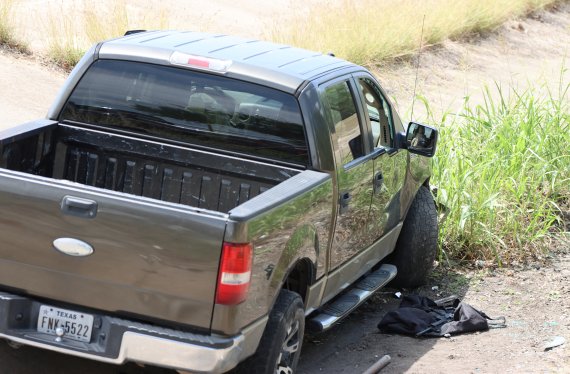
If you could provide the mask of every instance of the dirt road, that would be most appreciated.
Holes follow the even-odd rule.
[[[456,293],[491,316],[506,316],[508,328],[446,339],[421,340],[378,333],[376,326],[384,312],[397,308],[398,301],[392,297],[392,290],[377,295],[347,319],[327,333],[306,338],[299,373],[360,373],[384,354],[392,355],[392,363],[381,373],[499,373],[570,373],[570,350],[567,344],[544,352],[544,344],[559,335],[570,341],[570,247],[567,241],[559,241],[559,255],[550,259],[550,265],[535,264],[526,268],[503,270],[437,271],[427,286],[418,291],[436,298]],[[512,21],[492,35],[468,43],[448,42],[423,55],[419,78],[419,92],[423,93],[442,110],[453,107],[466,95],[474,97],[483,85],[492,85],[494,81],[514,84],[524,88],[528,80],[556,84],[563,72],[565,58],[570,44],[570,6],[562,6],[558,11],[539,14],[524,21]],[[63,74],[45,68],[26,58],[20,59],[2,52],[0,59],[0,127],[6,127],[44,115],[64,78]],[[142,369],[135,365],[120,367],[105,365],[26,347],[14,351],[0,340],[0,374],[7,373],[29,374],[46,372],[59,374],[84,373],[172,373],[161,369]],[[414,68],[405,66],[384,67],[378,75],[406,112],[413,87]]]
[[[446,271],[436,274],[427,285],[415,292],[435,298],[456,294],[463,297],[465,301],[485,312],[492,317],[504,316],[507,320],[507,327],[484,332],[459,336],[448,339],[418,339],[394,335],[379,334],[376,326],[385,312],[396,309],[399,303],[390,293],[380,293],[332,331],[306,340],[301,361],[301,373],[360,373],[385,354],[392,356],[392,363],[381,373],[570,373],[570,350],[567,344],[545,352],[545,344],[560,335],[570,342],[570,255],[567,241],[565,252],[552,259],[552,265],[545,267],[536,265],[514,270]],[[438,287],[438,291],[432,291],[433,286]]]
[[[42,66],[36,61],[24,56],[16,56],[0,48],[0,130],[22,123],[45,117],[51,103],[55,98],[60,86],[64,83],[65,76],[62,72]]]

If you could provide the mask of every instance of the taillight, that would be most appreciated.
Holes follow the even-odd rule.
[[[249,288],[251,276],[252,259],[253,249],[250,243],[241,244],[229,243],[224,243],[223,245],[216,295],[216,304],[235,305],[240,303],[246,299],[247,293]]]

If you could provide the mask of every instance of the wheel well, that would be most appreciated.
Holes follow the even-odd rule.
[[[286,289],[297,293],[300,295],[304,302],[307,295],[308,287],[313,283],[315,275],[314,267],[312,262],[308,259],[300,259],[291,270],[288,275],[283,285],[283,289]]]

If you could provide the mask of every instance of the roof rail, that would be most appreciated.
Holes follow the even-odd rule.
[[[148,30],[136,29],[138,30],[129,30],[125,32],[124,36],[125,36],[138,33],[145,32]]]

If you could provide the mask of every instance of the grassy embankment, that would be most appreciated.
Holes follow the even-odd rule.
[[[437,44],[448,38],[456,38],[471,34],[493,30],[511,17],[523,15],[556,2],[556,0],[426,0],[422,1],[410,0],[344,0],[337,3],[323,4],[315,6],[271,30],[270,38],[276,41],[318,51],[333,52],[338,56],[359,64],[372,65],[380,61],[408,54],[418,49],[422,28],[422,22],[425,14],[425,24],[423,36],[423,45]]]
[[[21,52],[25,53],[29,53],[29,51],[25,43],[24,43],[17,38],[14,33],[14,27],[12,21],[12,12],[14,0],[2,0],[0,3],[0,45],[4,45]]]
[[[415,51],[418,47],[423,17],[425,13],[424,44],[436,44],[446,39],[493,29],[509,18],[556,2],[556,0],[427,0],[423,1],[409,0],[341,0],[328,3],[324,2],[314,4],[306,11],[287,18],[266,33],[268,39],[314,50],[333,51],[339,56],[360,64],[372,64]],[[53,62],[66,68],[73,67],[85,51],[94,43],[106,39],[123,35],[124,31],[130,29],[155,29],[168,27],[167,9],[161,6],[147,14],[137,13],[127,0],[112,1],[112,6],[89,7],[79,2],[63,5],[49,5],[42,10],[42,18],[37,25],[48,36],[46,53]],[[10,17],[13,9],[18,3],[13,0],[0,0],[0,44],[10,44],[21,39],[14,36],[14,26]]]
[[[485,91],[485,104],[475,106],[466,101],[461,113],[453,115],[448,114],[438,121],[432,119],[440,129],[439,149],[433,163],[435,174],[432,181],[438,188],[436,200],[448,209],[446,218],[440,226],[441,256],[467,260],[486,259],[501,265],[542,257],[547,252],[552,232],[559,232],[563,227],[561,211],[570,211],[570,86],[563,82],[554,92],[546,87],[533,87],[524,92],[504,92],[499,88]]]
[[[61,9],[50,9],[51,13],[48,22],[49,47],[48,54],[49,59],[58,65],[67,69],[73,68],[89,47],[100,41],[122,36],[127,30],[136,29],[162,29],[167,28],[167,19],[166,14],[162,9],[150,14],[129,13],[125,0],[114,1],[112,9],[102,9],[101,7],[78,9],[72,12]],[[60,17],[54,16],[61,13]]]

